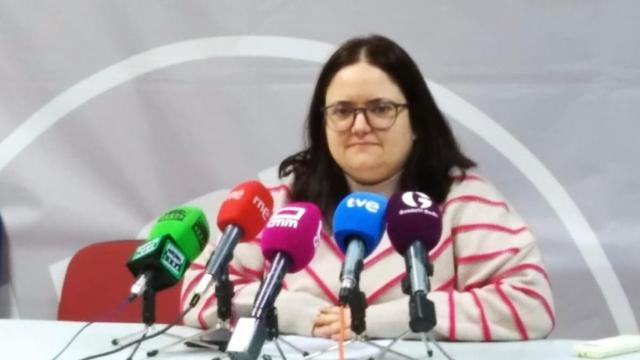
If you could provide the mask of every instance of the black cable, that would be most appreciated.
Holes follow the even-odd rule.
[[[87,357],[80,359],[81,360],[87,360],[94,359],[110,355],[121,351],[131,346],[138,344],[142,342],[156,337],[166,332],[173,327],[179,323],[187,314],[187,313],[194,308],[190,305],[183,313],[176,318],[173,322],[157,332],[153,333],[153,334],[133,341],[125,344],[115,349],[105,352]]]
[[[146,336],[146,331],[145,334],[144,332],[139,340],[139,341],[135,346],[132,352],[127,359],[128,360],[133,360],[133,357],[140,347],[141,343],[145,340]]]
[[[81,329],[77,331],[64,347],[51,359],[55,360],[59,358],[64,352],[73,342],[87,327],[94,323],[93,321],[85,324]]]
[[[72,338],[68,342],[51,360],[55,360],[59,358],[75,340],[85,329],[100,319],[105,320],[109,320],[117,315],[125,309],[125,308],[131,301],[128,299],[121,303],[116,307],[112,310],[105,316],[96,320],[91,321],[86,324],[74,334]]]

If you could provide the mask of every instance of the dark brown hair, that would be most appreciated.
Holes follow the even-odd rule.
[[[439,110],[417,65],[400,46],[388,38],[378,35],[352,38],[338,48],[324,65],[317,81],[306,120],[306,149],[284,159],[279,166],[279,177],[285,177],[293,173],[292,201],[313,201],[322,209],[325,220],[330,219],[336,206],[350,191],[342,170],[331,156],[326,138],[322,108],[325,104],[326,91],[332,79],[339,70],[360,61],[364,61],[383,70],[399,87],[407,100],[411,127],[416,137],[399,183],[399,191],[422,191],[439,203],[443,202],[453,181],[451,170],[456,168],[463,172],[476,164],[462,153],[446,120]]]

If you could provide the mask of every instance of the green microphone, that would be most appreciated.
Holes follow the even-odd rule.
[[[209,237],[209,226],[202,210],[192,206],[181,206],[165,212],[156,222],[149,233],[149,240],[138,246],[129,260],[127,266],[133,275],[137,278],[130,291],[129,300],[133,300],[148,288],[159,291],[176,284],[182,277],[192,261],[196,259],[206,245]]]

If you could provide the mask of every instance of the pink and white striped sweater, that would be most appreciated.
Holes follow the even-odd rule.
[[[435,304],[437,320],[436,338],[465,341],[522,340],[546,337],[554,326],[555,318],[550,283],[534,238],[525,224],[489,182],[475,174],[467,174],[466,178],[455,181],[443,206],[443,232],[439,244],[428,254],[434,268],[429,297]],[[338,304],[339,274],[344,257],[329,234],[324,233],[314,258],[308,267],[298,273],[286,275],[283,289],[276,302],[281,332],[311,336],[313,319],[321,308]],[[385,234],[378,248],[367,258],[361,275],[360,286],[366,297],[369,305],[366,312],[367,334],[373,337],[395,337],[407,330],[409,319],[408,296],[402,293],[401,281],[405,274],[404,258],[395,252]],[[233,301],[235,318],[248,315],[265,268],[258,239],[237,245],[230,267],[231,277],[235,284],[236,294]],[[184,320],[185,324],[207,328],[217,323],[215,295],[211,291],[203,297],[198,306]],[[185,308],[195,285],[202,276],[204,265],[215,246],[211,243],[186,273],[182,291],[182,308]],[[287,184],[271,188],[276,208],[285,205],[289,196]]]

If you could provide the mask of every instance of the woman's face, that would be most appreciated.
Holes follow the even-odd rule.
[[[359,183],[373,185],[388,179],[402,170],[412,147],[414,135],[411,128],[408,109],[401,108],[393,125],[385,130],[378,130],[371,127],[368,122],[363,111],[356,112],[355,120],[350,128],[342,131],[337,131],[325,125],[326,136],[331,155],[344,172]],[[328,86],[325,98],[325,107],[339,103],[361,108],[377,100],[388,101],[398,104],[406,104],[406,99],[400,89],[384,71],[366,62],[363,61],[347,66],[338,71]]]

